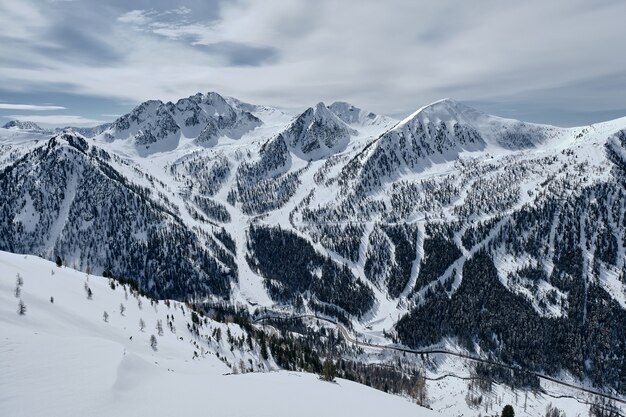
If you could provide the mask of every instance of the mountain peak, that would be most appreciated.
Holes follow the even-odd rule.
[[[363,112],[363,110],[347,102],[337,101],[331,104],[328,108],[332,112],[343,121],[349,124],[354,123],[359,121],[361,113]],[[368,113],[373,118],[377,116],[373,113]]]
[[[328,109],[341,120],[348,125],[356,127],[367,127],[372,126],[383,131],[390,128],[397,123],[397,120],[383,115],[378,115],[374,113],[357,107],[347,102],[337,101],[328,106]]]
[[[422,107],[402,120],[398,125],[399,127],[408,123],[414,120],[418,120],[421,122],[427,121],[436,122],[444,122],[453,120],[456,121],[468,121],[468,119],[473,119],[483,114],[482,113],[455,100],[450,98],[444,98]]]
[[[179,99],[176,103],[176,105],[187,102],[191,101],[197,104],[202,104],[210,106],[215,106],[221,108],[230,108],[230,106],[227,102],[226,99],[216,92],[208,91],[210,92],[204,93],[199,92],[194,95],[184,98]]]
[[[319,101],[314,107],[316,111],[328,111],[327,107],[324,102]]]
[[[208,91],[205,96],[210,99],[224,100],[225,101],[224,97],[218,93],[213,91]]]
[[[195,138],[195,143],[202,146],[211,146],[217,143],[219,137],[224,136],[234,139],[239,139],[246,133],[261,125],[262,121],[246,111],[231,106],[226,99],[216,92],[199,93],[171,102],[164,103],[160,100],[148,100],[135,107],[131,112],[118,118],[112,126],[105,134],[106,139],[114,139],[131,140],[134,145],[141,148],[140,154],[145,155],[156,152],[169,151],[177,148],[181,138]]]
[[[335,153],[343,151],[347,146],[351,136],[355,136],[359,133],[350,127],[334,114],[328,108],[323,102],[319,102],[314,107],[310,107],[297,117],[281,134],[284,138],[290,150],[296,154],[300,158],[308,160],[315,160],[327,157]]]
[[[31,121],[11,120],[1,127],[5,129],[17,130],[40,131],[46,131],[35,123]]]
[[[334,125],[337,124],[344,127],[349,129],[345,122],[340,118],[326,106],[324,102],[319,102],[313,107],[304,112],[300,117],[306,116],[305,115],[312,110],[315,120],[324,120]],[[352,131],[351,134],[356,136],[357,132],[356,131]]]

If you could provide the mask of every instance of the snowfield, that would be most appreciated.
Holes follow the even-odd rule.
[[[313,374],[278,371],[272,361],[260,362],[257,345],[251,352],[231,351],[224,335],[228,328],[235,335],[243,333],[239,327],[210,321],[205,329],[222,328],[225,332],[221,343],[207,343],[187,329],[186,323],[190,322],[190,311],[178,302],[171,302],[170,309],[162,302],[152,306],[149,299],[128,294],[127,300],[120,285],[113,291],[107,278],[88,275],[35,257],[0,252],[0,416],[170,416],[185,413],[220,416],[338,416],[342,415],[377,416],[389,414],[396,416],[432,416],[440,414],[420,407],[406,399],[388,394],[345,380],[330,383],[321,381]],[[232,369],[217,357],[217,353],[235,366],[242,358],[248,366],[250,358],[254,365],[256,373],[232,374]],[[25,315],[17,315],[18,299],[14,295],[17,273],[24,280],[20,295],[27,309]],[[168,316],[175,318],[176,334],[172,333],[166,324]],[[163,336],[159,336],[155,327],[158,319],[164,322]],[[150,347],[150,337],[153,333],[157,339],[157,351]],[[85,282],[92,291],[92,300],[86,299]],[[147,324],[143,332],[138,325],[141,318]],[[125,305],[124,317],[120,313],[120,303]],[[108,323],[103,320],[104,310],[109,314]]]

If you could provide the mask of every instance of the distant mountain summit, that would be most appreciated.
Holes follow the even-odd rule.
[[[2,128],[6,129],[17,130],[22,130],[33,131],[43,132],[48,131],[42,128],[34,122],[30,121],[12,120],[3,125]]]
[[[346,102],[337,101],[331,104],[328,109],[345,123],[351,126],[359,126],[363,127],[370,126],[382,126],[388,128],[390,128],[397,123],[397,120],[383,115],[378,115],[372,112],[366,111]]]
[[[324,103],[320,102],[314,107],[309,108],[297,117],[281,134],[283,139],[291,151],[299,157],[303,159],[310,159],[314,160],[321,159],[342,151],[347,147],[351,136],[355,136],[359,133],[350,127],[329,110]]]
[[[193,138],[197,144],[204,146],[212,146],[216,144],[219,137],[223,136],[238,140],[244,134],[261,125],[262,121],[247,111],[232,107],[221,95],[213,92],[205,94],[200,93],[177,101],[165,103],[159,100],[151,100],[140,104],[129,113],[118,118],[109,129],[104,132],[104,136],[109,140],[128,140],[140,150],[143,155],[161,151],[173,150],[179,145],[181,138]]]
[[[489,150],[497,152],[523,150],[538,147],[550,140],[567,134],[568,130],[552,126],[528,123],[489,115],[469,107],[452,99],[447,98],[422,107],[398,123],[379,137],[372,145],[365,149],[346,167],[345,174],[346,178],[359,178],[358,184],[366,189],[377,187],[400,177],[407,172],[422,172],[438,164],[457,160],[461,154],[469,152],[477,153]]]

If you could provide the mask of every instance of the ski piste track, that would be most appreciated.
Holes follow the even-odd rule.
[[[418,350],[400,346],[386,345],[382,345],[358,340],[352,336],[345,326],[337,321],[326,317],[311,314],[289,315],[273,314],[264,314],[252,320],[257,323],[272,319],[275,320],[294,320],[307,318],[319,320],[333,324],[344,339],[349,342],[359,346],[375,349],[422,355],[436,354],[453,356],[471,361],[505,368],[513,370],[519,370],[520,368],[513,366],[466,354],[442,349],[434,349]],[[587,388],[561,381],[555,378],[540,373],[529,371],[529,373],[541,379],[582,392],[598,396],[626,406],[626,400],[604,393]],[[442,377],[453,376],[451,375],[445,375]]]

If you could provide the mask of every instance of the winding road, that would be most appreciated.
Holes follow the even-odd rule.
[[[252,320],[255,322],[262,322],[270,319],[287,320],[292,320],[306,318],[314,319],[324,321],[333,324],[341,335],[346,341],[356,345],[373,349],[425,355],[434,354],[448,355],[476,362],[505,368],[513,370],[518,370],[521,368],[457,352],[440,349],[417,350],[399,346],[387,345],[382,345],[358,340],[352,336],[346,327],[342,324],[332,319],[314,315],[306,314],[291,316],[276,314],[266,314]],[[536,372],[528,372],[538,378],[547,381],[582,392],[598,396],[626,406],[626,401],[624,399],[573,384],[561,381],[555,378]]]

